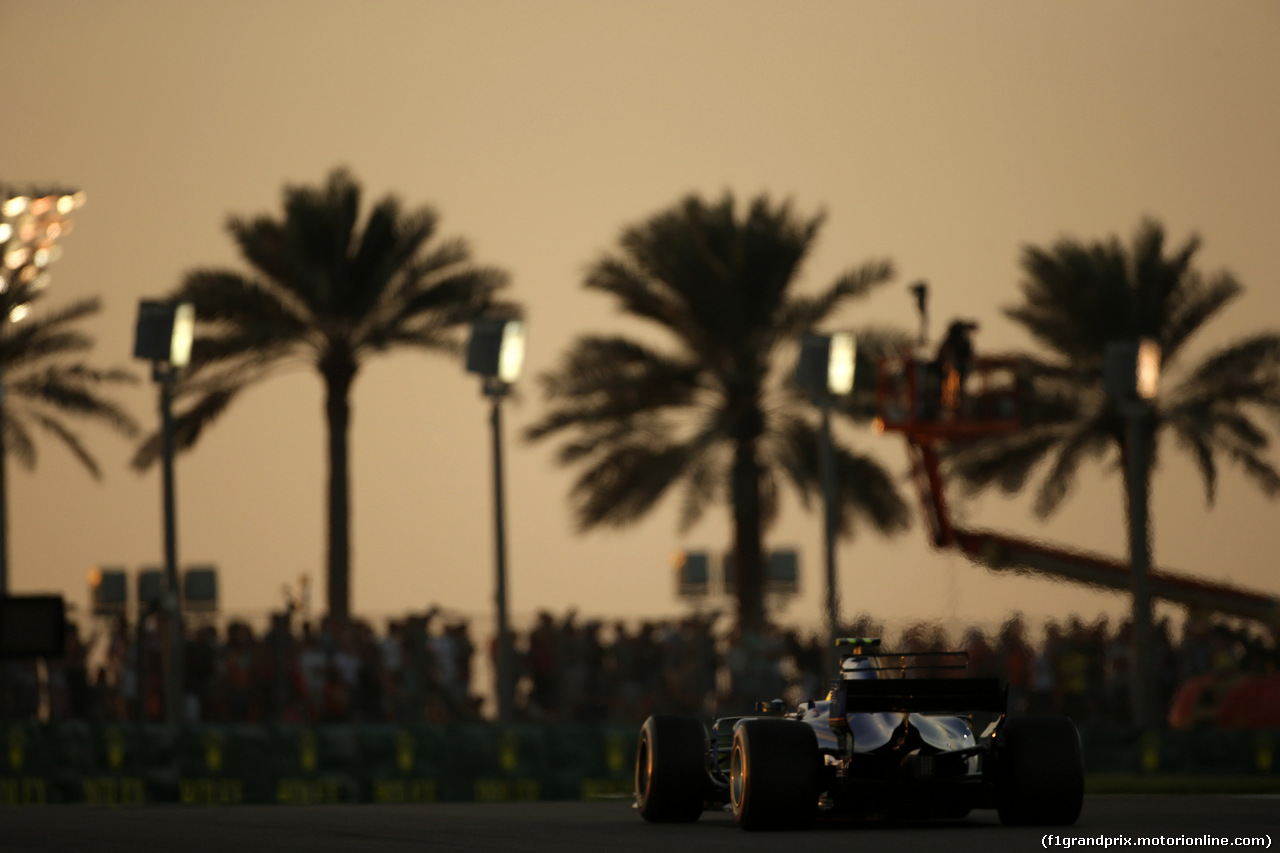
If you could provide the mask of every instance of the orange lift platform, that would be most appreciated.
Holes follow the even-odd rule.
[[[996,532],[955,526],[948,511],[940,460],[942,447],[1023,430],[1023,416],[1030,378],[1020,359],[1009,357],[978,357],[971,360],[964,378],[953,367],[908,356],[882,360],[878,373],[876,430],[899,433],[905,438],[924,517],[935,548],[957,548],[971,560],[992,569],[1065,580],[1104,589],[1130,591],[1130,564],[1093,553],[1058,547]],[[1164,569],[1152,569],[1149,574],[1153,597],[1194,609],[1257,621],[1280,630],[1280,599],[1273,596]]]

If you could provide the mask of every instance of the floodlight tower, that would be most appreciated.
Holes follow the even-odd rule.
[[[800,356],[793,379],[799,387],[809,392],[821,412],[820,462],[824,501],[824,533],[826,576],[826,625],[828,633],[828,647],[832,648],[840,630],[839,598],[835,556],[837,523],[836,483],[833,440],[831,434],[830,415],[836,399],[849,394],[853,389],[856,361],[856,338],[852,333],[845,332],[829,335],[807,335],[802,338]]]
[[[17,189],[0,185],[0,338],[4,337],[8,326],[22,321],[30,313],[30,304],[50,282],[49,266],[60,256],[61,248],[57,242],[71,230],[70,214],[85,203],[85,194],[79,191],[60,189]],[[0,427],[0,597],[8,593],[7,489],[5,466],[4,430]],[[0,360],[0,424],[4,423],[4,364]]]
[[[153,365],[153,378],[160,390],[159,405],[162,424],[162,505],[164,532],[165,583],[163,607],[168,623],[165,714],[167,723],[175,725],[182,721],[181,704],[182,629],[177,568],[176,519],[174,477],[174,429],[172,413],[173,387],[177,372],[189,363],[194,334],[195,314],[193,304],[144,300],[139,304],[134,353],[135,357],[150,360]]]
[[[517,318],[479,318],[473,323],[467,354],[466,370],[483,377],[483,394],[491,399],[495,548],[495,603],[497,615],[497,653],[495,687],[499,722],[506,723],[512,722],[514,705],[514,663],[508,624],[507,582],[502,454],[501,402],[519,376],[523,365],[525,342],[524,324]]]

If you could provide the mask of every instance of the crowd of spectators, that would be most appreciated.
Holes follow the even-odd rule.
[[[474,671],[481,656],[494,656],[493,641],[477,646],[468,620],[432,612],[389,621],[381,634],[365,621],[314,623],[295,614],[279,614],[257,633],[244,621],[188,625],[183,654],[183,719],[201,722],[421,722],[442,723],[481,720],[488,712]],[[717,613],[642,623],[583,621],[572,611],[561,616],[540,612],[531,628],[511,636],[517,662],[515,714],[525,721],[637,724],[654,711],[712,715],[750,712],[757,700],[782,697],[789,704],[824,694],[832,665],[828,647],[817,635],[779,627],[741,634]],[[1124,725],[1129,719],[1130,629],[1101,617],[1089,623],[1076,617],[1031,628],[1017,615],[991,633],[974,626],[950,637],[940,623],[919,622],[889,635],[872,617],[860,616],[845,627],[847,636],[883,636],[885,649],[897,652],[965,651],[969,664],[964,672],[942,669],[930,674],[995,676],[1008,685],[1012,713],[1062,713],[1086,723]],[[165,719],[163,624],[152,617],[139,626],[121,620],[87,637],[73,622],[62,661],[9,663],[0,689],[0,718],[153,722]],[[1161,707],[1168,708],[1179,686],[1212,674],[1275,673],[1278,659],[1275,638],[1191,617],[1177,635],[1167,619],[1155,627],[1155,678]]]

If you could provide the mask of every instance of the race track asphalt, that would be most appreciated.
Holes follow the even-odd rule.
[[[993,812],[976,812],[964,821],[923,825],[852,824],[822,825],[806,833],[743,833],[725,813],[704,814],[698,823],[686,825],[645,825],[626,801],[481,804],[278,806],[187,807],[171,806],[109,808],[74,804],[0,809],[0,850],[4,853],[43,853],[47,851],[155,853],[293,853],[377,853],[384,851],[497,851],[621,853],[640,851],[647,853],[837,850],[841,851],[983,853],[1068,848],[1045,837],[1130,839],[1161,837],[1168,840],[1158,846],[1193,850],[1226,849],[1238,838],[1266,839],[1258,846],[1268,849],[1280,830],[1280,798],[1273,796],[1090,796],[1077,825],[1055,829],[1001,827]]]

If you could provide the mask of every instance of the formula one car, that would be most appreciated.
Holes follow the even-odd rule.
[[[639,740],[635,777],[636,807],[649,822],[695,822],[704,810],[730,807],[738,824],[747,830],[805,828],[821,817],[880,819],[960,819],[976,808],[995,808],[1002,823],[1017,825],[1066,825],[1076,822],[1083,801],[1083,762],[1079,733],[1069,717],[1008,717],[1006,692],[995,678],[939,677],[933,671],[965,669],[965,652],[892,653],[881,651],[879,639],[840,639],[838,677],[825,699],[804,702],[786,714],[781,700],[758,703],[758,715],[717,718],[709,736],[700,718],[657,714],[645,720]]]

